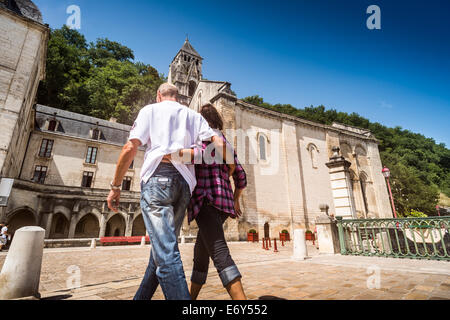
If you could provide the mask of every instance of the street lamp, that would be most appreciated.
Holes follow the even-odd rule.
[[[391,190],[389,178],[390,176],[390,170],[386,167],[385,166],[382,170],[382,173],[385,178],[387,182],[390,197],[393,210],[394,216],[396,218],[397,218],[396,211],[395,207]]]

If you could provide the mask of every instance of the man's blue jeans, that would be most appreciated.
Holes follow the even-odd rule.
[[[166,300],[187,300],[191,299],[186,281],[178,245],[178,238],[188,204],[191,196],[189,186],[179,172],[170,164],[162,163],[147,183],[141,183],[141,208],[145,225],[150,238],[151,248],[149,263],[140,286],[134,298],[136,300],[146,300],[151,299],[159,283],[160,284]]]

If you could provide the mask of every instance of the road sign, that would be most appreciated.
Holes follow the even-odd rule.
[[[0,178],[0,207],[6,207],[7,205],[8,200],[11,193],[12,188],[14,181],[14,179],[4,178]]]

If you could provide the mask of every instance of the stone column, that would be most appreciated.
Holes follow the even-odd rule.
[[[47,218],[45,230],[45,239],[48,239],[50,236],[51,231],[52,223],[54,217],[54,213],[52,212],[51,212],[47,214]]]
[[[15,232],[15,235],[1,272],[0,277],[0,299],[12,299],[35,296],[39,298],[39,285],[44,244],[45,230],[40,227],[34,227],[30,226],[21,228]]]
[[[99,236],[100,238],[105,237],[106,228],[107,222],[107,217],[108,213],[102,213],[100,221],[100,229]]]
[[[133,220],[129,214],[127,214],[126,221],[125,220],[126,227],[125,232],[125,236],[131,236],[132,234],[132,220]]]
[[[293,254],[292,259],[295,260],[304,260],[307,256],[307,249],[305,235],[305,229],[296,229],[294,230],[293,239],[294,244],[293,247]]]
[[[330,159],[330,162],[326,163],[326,164],[329,169],[330,178],[332,190],[335,209],[335,216],[340,216],[347,219],[356,218],[355,213],[354,202],[351,183],[349,173],[349,168],[351,163],[342,156],[339,155],[340,147],[333,147],[334,153]]]
[[[69,228],[68,238],[71,239],[73,239],[75,236],[76,224],[76,220],[77,214],[72,214],[71,217]]]
[[[317,230],[317,234],[319,247],[319,254],[334,254],[340,252],[339,239],[338,232],[336,224],[330,217],[325,214],[323,214],[316,217],[315,222]]]

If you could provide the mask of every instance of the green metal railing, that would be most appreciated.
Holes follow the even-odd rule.
[[[445,260],[450,261],[450,236],[449,232],[450,222],[450,216],[443,217],[411,218],[389,219],[342,219],[342,217],[337,217],[337,222],[341,252],[341,254],[346,255],[377,256],[403,258],[426,259]]]

